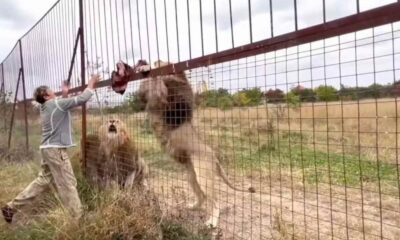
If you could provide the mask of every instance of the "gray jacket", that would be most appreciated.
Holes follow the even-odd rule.
[[[46,148],[66,148],[76,146],[73,142],[72,133],[71,118],[70,109],[81,105],[88,101],[93,95],[93,90],[87,89],[82,93],[78,96],[72,97],[70,98],[54,99],[46,101],[45,103],[41,105],[40,111],[42,130],[42,141],[40,147],[41,149]]]

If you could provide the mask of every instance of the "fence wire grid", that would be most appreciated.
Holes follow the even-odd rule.
[[[159,59],[175,64],[151,71],[151,76],[173,74],[184,71],[193,91],[193,115],[190,123],[201,141],[218,153],[220,163],[235,186],[256,188],[256,193],[245,193],[232,190],[218,179],[213,189],[220,214],[218,229],[222,239],[398,239],[400,235],[400,188],[398,99],[400,92],[400,2],[384,1],[376,5],[365,1],[346,1],[346,9],[335,1],[290,0],[285,1],[177,0],[128,1],[94,0],[59,0],[17,43],[0,67],[1,99],[1,147],[36,149],[40,143],[40,124],[38,111],[32,103],[31,97],[36,86],[46,85],[58,92],[63,81],[71,80],[71,95],[79,94],[92,74],[100,74],[103,79],[96,91],[96,95],[84,107],[73,112],[76,141],[83,139],[83,146],[91,143],[84,141],[88,135],[98,135],[99,126],[110,118],[122,120],[140,155],[149,167],[148,183],[159,199],[164,212],[182,218],[193,231],[197,231],[207,219],[206,211],[189,211],[184,207],[195,199],[189,184],[186,169],[176,162],[161,145],[151,126],[151,120],[140,101],[139,86],[145,80],[141,74],[134,74],[124,95],[118,95],[110,87],[111,73],[119,59],[132,66],[141,58],[151,63]],[[92,166],[84,160],[94,156],[97,152],[83,151],[83,171]],[[196,141],[183,135],[184,141]],[[181,93],[180,85],[174,92]]]

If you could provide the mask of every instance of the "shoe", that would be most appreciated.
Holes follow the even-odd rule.
[[[14,215],[16,211],[8,206],[7,205],[2,208],[1,207],[2,213],[4,218],[7,223],[11,223],[13,218],[13,214]]]

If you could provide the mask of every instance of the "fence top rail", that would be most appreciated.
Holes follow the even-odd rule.
[[[25,37],[28,34],[48,15],[57,5],[61,0],[57,0],[49,9],[30,29],[17,40],[14,46],[6,57],[0,62],[3,63],[4,63],[12,53],[17,46],[19,41]]]

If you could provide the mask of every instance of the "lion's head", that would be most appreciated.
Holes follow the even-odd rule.
[[[99,130],[100,141],[110,146],[107,147],[115,147],[120,146],[128,142],[129,138],[125,124],[119,119],[114,117],[112,117],[102,124]]]

